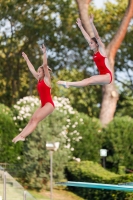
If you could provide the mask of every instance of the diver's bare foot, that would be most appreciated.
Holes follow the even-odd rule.
[[[21,135],[19,133],[19,135],[15,137],[15,138],[11,141],[15,143],[19,141],[25,141],[25,138]]]
[[[59,81],[56,83],[65,87],[65,88],[69,88],[68,83],[65,81]]]
[[[18,134],[17,136],[13,138],[12,142],[13,142],[22,134]]]

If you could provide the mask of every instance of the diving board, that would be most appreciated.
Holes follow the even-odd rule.
[[[81,182],[77,182],[69,181],[67,182],[60,182],[55,184],[60,185],[68,186],[81,187],[87,188],[100,189],[113,190],[128,191],[133,192],[133,186],[131,186],[128,184],[124,185],[122,184],[118,185],[108,184],[97,183]]]

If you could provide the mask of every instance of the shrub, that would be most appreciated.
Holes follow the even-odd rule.
[[[133,127],[133,119],[129,117],[115,117],[113,121],[104,129],[102,134],[105,136],[105,139],[102,146],[108,150],[108,155],[106,159],[106,164],[107,168],[114,171],[114,172],[118,172],[121,165],[126,167],[124,168],[133,169],[133,155],[132,157],[133,151],[133,133],[132,135]]]
[[[98,183],[111,184],[115,184],[131,182],[133,181],[133,175],[124,175],[122,176],[108,171],[103,168],[98,164],[96,162],[88,161],[83,161],[83,162],[76,163],[78,162],[71,162],[67,165],[66,174],[68,181],[85,182]],[[73,187],[69,187],[70,190],[81,196],[85,199],[87,200],[91,199],[96,200],[126,200],[133,199],[133,193],[119,191],[98,189],[81,188]]]
[[[82,113],[78,113],[72,118],[71,119],[71,124],[69,124],[68,131],[68,135],[70,142],[71,140],[71,145],[73,148],[73,154],[74,158],[79,158],[82,160],[91,160],[99,162],[100,161],[99,150],[101,149],[103,140],[103,134],[101,134],[101,126],[98,119],[88,117],[86,114]]]
[[[13,119],[15,123],[16,127],[20,133],[22,130],[26,125],[28,121],[32,114],[38,106],[39,106],[40,102],[38,98],[33,96],[27,96],[23,98],[18,100],[15,105],[14,104],[12,108],[13,114]]]
[[[13,142],[12,144],[12,140],[16,133],[16,128],[14,122],[12,118],[12,112],[8,107],[3,104],[0,104],[0,114],[1,112],[0,121],[0,162],[16,163],[17,161],[17,157],[20,155],[21,151],[21,144],[19,144],[16,146],[14,146]]]

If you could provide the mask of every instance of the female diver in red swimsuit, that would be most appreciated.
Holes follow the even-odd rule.
[[[69,88],[69,86],[80,87],[82,87],[90,85],[97,85],[95,84],[103,85],[108,84],[112,82],[112,73],[109,64],[105,49],[105,47],[101,40],[97,31],[93,23],[93,17],[91,14],[90,18],[90,22],[92,26],[94,33],[95,37],[94,38],[90,38],[90,37],[86,32],[83,27],[80,19],[77,19],[77,22],[76,22],[82,33],[85,38],[89,44],[90,47],[93,52],[94,52],[93,59],[98,69],[100,75],[96,75],[89,78],[87,78],[83,80],[74,82],[58,81],[57,84],[62,85],[67,88]]]
[[[19,141],[24,141],[27,136],[34,131],[39,122],[45,118],[54,111],[54,104],[51,95],[51,80],[50,73],[51,69],[49,68],[47,64],[46,49],[44,45],[42,45],[41,49],[43,53],[43,65],[38,68],[37,73],[35,70],[33,66],[27,56],[23,51],[22,54],[22,55],[25,60],[27,63],[29,69],[33,75],[37,80],[38,81],[37,85],[37,89],[40,97],[41,102],[41,106],[37,109],[31,118],[29,122],[26,127],[22,130],[22,132],[11,141],[15,143]]]

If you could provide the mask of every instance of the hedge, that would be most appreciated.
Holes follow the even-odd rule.
[[[68,180],[68,181],[85,182],[99,183],[112,184],[118,184],[122,183],[133,182],[133,175],[119,175],[108,171],[102,167],[102,166],[95,162],[89,161],[83,161],[78,163],[76,162],[70,162],[67,167],[66,170],[66,176]],[[97,200],[132,200],[133,198],[133,193],[129,192],[116,191],[112,190],[97,189],[81,188],[73,187],[69,187],[70,190],[82,197],[86,200],[92,200],[90,199]]]

